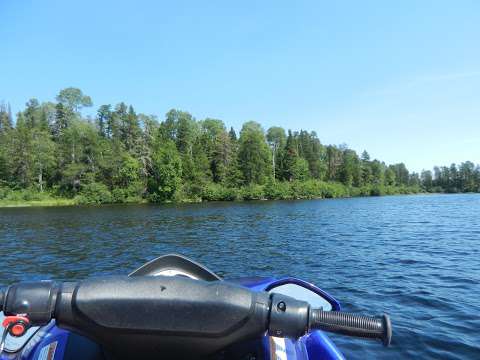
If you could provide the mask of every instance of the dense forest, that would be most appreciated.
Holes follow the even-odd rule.
[[[133,107],[122,102],[114,106],[109,104],[100,106],[95,117],[82,117],[81,109],[92,106],[91,98],[75,87],[60,90],[55,102],[40,103],[35,99],[28,100],[23,111],[17,113],[14,121],[9,105],[0,104],[0,201],[16,202],[58,198],[71,199],[73,204],[104,203],[181,201],[315,198],[426,192],[480,192],[480,167],[470,162],[424,171],[420,174],[410,173],[403,163],[388,165],[378,159],[371,159],[366,150],[360,155],[345,145],[323,145],[315,132],[285,130],[279,127],[271,127],[265,132],[261,125],[253,121],[245,122],[238,135],[233,128],[227,129],[222,120],[208,118],[197,121],[189,112],[170,110],[161,122],[154,116],[137,113]]]

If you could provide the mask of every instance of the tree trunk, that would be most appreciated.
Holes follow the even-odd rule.
[[[275,166],[275,156],[276,148],[275,143],[272,147],[272,156],[273,172],[273,182],[275,182],[276,178],[275,169],[276,171]]]
[[[71,155],[72,163],[75,163],[75,141],[73,141],[72,144],[72,151]]]
[[[43,171],[42,167],[40,167],[40,171],[38,177],[39,184],[40,190],[40,192],[43,192]]]

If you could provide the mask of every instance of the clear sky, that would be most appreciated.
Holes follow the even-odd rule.
[[[480,1],[318,1],[128,1],[0,0],[0,99],[11,104],[13,111],[19,111],[30,97],[36,97],[41,101],[52,100],[62,87],[77,86],[93,98],[94,106],[122,101],[133,104],[137,111],[157,115],[161,120],[170,107],[189,111],[198,119],[209,117],[219,118],[238,129],[245,120],[256,120],[266,127],[277,125],[287,128],[315,130],[324,144],[345,143],[357,151],[368,150],[372,156],[390,163],[404,161],[411,170],[470,160],[480,163]]]

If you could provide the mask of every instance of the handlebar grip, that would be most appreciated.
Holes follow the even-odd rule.
[[[391,341],[392,333],[391,323],[388,315],[384,314],[383,316],[378,318],[358,315],[349,313],[333,311],[323,311],[320,309],[312,309],[310,315],[310,329],[318,329],[341,334],[366,338],[372,338],[382,340],[384,346],[389,346]]]

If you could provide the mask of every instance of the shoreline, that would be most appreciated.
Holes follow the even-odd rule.
[[[93,206],[97,207],[105,205],[136,205],[147,204],[151,205],[172,204],[190,204],[216,202],[233,202],[237,203],[241,202],[262,201],[284,201],[307,200],[343,199],[364,197],[365,198],[373,197],[417,195],[446,195],[473,194],[471,193],[444,193],[438,192],[434,193],[422,192],[417,193],[403,194],[366,195],[348,196],[326,197],[291,198],[275,199],[264,198],[256,199],[215,200],[188,200],[176,201],[150,202],[144,199],[140,201],[135,201],[120,203],[85,204],[80,204],[75,201],[75,199],[61,198],[55,198],[43,200],[21,201],[10,201],[0,200],[0,209],[6,208],[58,207]]]
[[[24,201],[8,201],[0,200],[0,208],[9,208],[30,207],[50,207],[73,206],[79,206],[73,199],[61,198],[59,199],[40,200]]]

